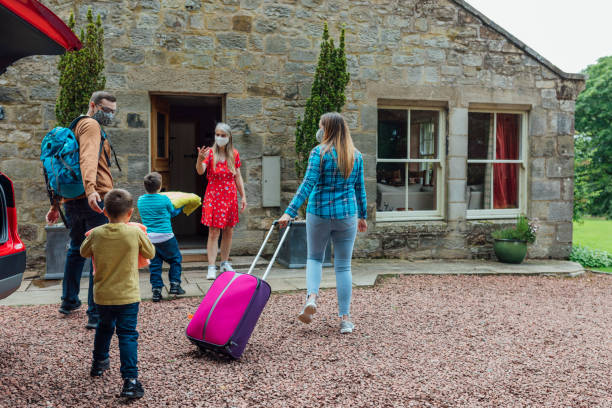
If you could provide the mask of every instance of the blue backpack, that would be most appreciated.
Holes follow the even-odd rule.
[[[85,194],[80,166],[79,144],[75,136],[73,131],[79,121],[88,116],[80,116],[71,123],[68,128],[62,127],[57,127],[50,131],[43,139],[41,145],[41,154],[40,159],[43,164],[43,171],[50,199],[53,204],[59,197],[68,198],[75,198]],[[100,149],[98,159],[99,160],[103,152],[110,168],[111,161],[103,147],[107,139],[115,158],[115,162],[120,170],[116,155],[104,131],[101,128],[101,136]]]

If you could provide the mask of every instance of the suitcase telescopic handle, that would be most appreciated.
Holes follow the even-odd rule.
[[[291,219],[288,223],[276,249],[270,261],[264,274],[261,279],[265,280],[270,271],[281,248],[286,238],[292,224]],[[252,274],[256,264],[262,253],[275,227],[278,223],[278,220],[274,221],[267,234],[261,247],[258,252],[249,269],[248,274]]]

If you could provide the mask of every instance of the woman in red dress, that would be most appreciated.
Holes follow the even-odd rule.
[[[244,211],[247,205],[243,180],[239,169],[241,165],[239,154],[237,150],[233,148],[231,130],[230,126],[224,123],[218,123],[215,129],[215,142],[212,148],[206,147],[198,148],[198,158],[196,164],[196,171],[200,176],[207,172],[208,183],[205,194],[203,205],[201,223],[209,227],[207,247],[208,265],[207,279],[216,279],[216,260],[218,249],[218,240],[221,229],[223,231],[221,245],[221,262],[220,266],[221,272],[234,270],[228,260],[232,241],[233,229],[239,220],[239,211],[237,191],[239,191],[241,196],[240,207],[240,214]]]

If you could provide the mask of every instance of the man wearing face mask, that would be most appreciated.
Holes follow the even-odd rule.
[[[116,98],[110,93],[102,91],[92,93],[87,114],[80,119],[74,128],[74,133],[79,145],[79,160],[85,194],[73,199],[63,199],[65,213],[70,231],[70,244],[66,257],[63,284],[62,302],[58,312],[68,315],[78,309],[81,305],[79,298],[80,281],[85,260],[80,255],[80,247],[85,238],[85,233],[89,230],[109,222],[102,210],[104,195],[113,189],[113,181],[110,169],[111,146],[107,138],[102,139],[103,131],[102,126],[108,125],[112,122],[116,109]],[[93,277],[90,275],[88,293],[88,319],[87,328],[94,330],[97,326],[99,317],[93,298]],[[52,206],[47,214],[46,219],[49,225],[54,224],[59,219],[59,206]]]

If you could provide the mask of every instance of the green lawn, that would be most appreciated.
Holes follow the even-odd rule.
[[[612,253],[612,220],[599,219],[595,218],[585,218],[583,223],[574,223],[573,238],[574,245],[579,245],[586,246],[592,249],[597,249],[606,251]]]
[[[595,218],[585,218],[583,223],[574,223],[573,236],[573,244],[585,246],[594,249],[603,250],[612,253],[612,220],[608,220]],[[596,269],[599,271],[612,273],[612,267]]]

